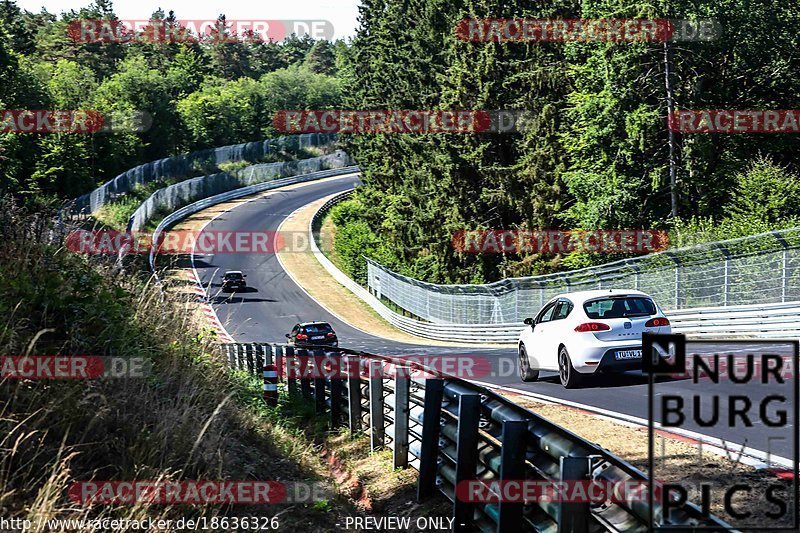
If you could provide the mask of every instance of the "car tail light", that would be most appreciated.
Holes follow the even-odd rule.
[[[302,340],[306,340],[308,339],[308,335],[302,333],[298,333],[296,336],[297,339]]]
[[[645,327],[658,327],[671,325],[668,319],[664,317],[660,317],[658,318],[653,318],[646,322]]]
[[[575,328],[575,332],[586,332],[607,331],[611,329],[607,324],[596,322],[590,322],[581,324]]]
[[[336,336],[337,335],[333,332],[329,332],[328,334],[327,332],[327,337],[332,338]]]

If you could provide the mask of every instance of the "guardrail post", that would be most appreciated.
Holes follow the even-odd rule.
[[[681,266],[679,258],[674,254],[669,252],[665,252],[665,255],[671,259],[675,263],[674,278],[674,310],[680,309],[681,301],[680,297],[681,287]]]
[[[479,394],[461,394],[459,400],[458,421],[456,451],[455,480],[455,492],[458,496],[458,488],[460,483],[475,479],[478,460],[478,443],[481,400]],[[453,531],[470,531],[474,509],[474,502],[462,501],[456,496],[454,503],[454,520]]]
[[[781,302],[784,304],[787,300],[789,289],[788,262],[788,250],[784,249],[782,253],[781,284]]]
[[[254,374],[256,370],[255,359],[255,350],[256,346],[254,343],[245,345],[246,355],[246,369],[248,373]]]
[[[325,412],[326,407],[325,402],[325,389],[326,381],[324,377],[314,377],[314,388],[315,410],[316,414],[321,414]],[[320,368],[325,354],[321,349],[315,349],[312,353],[314,360],[314,368]]]
[[[384,404],[382,371],[382,362],[371,360],[368,365],[369,373],[369,395],[370,431],[371,449],[375,450],[384,446],[385,440],[384,409]]]
[[[300,383],[301,387],[302,397],[309,399],[312,397],[311,386],[310,378],[303,376],[299,376]],[[305,349],[297,349],[297,356],[301,358],[298,368],[301,368],[308,364],[312,364],[308,362],[309,355],[309,351]],[[303,362],[305,359],[305,365]]]
[[[229,368],[235,368],[235,362],[236,358],[235,345],[228,344],[225,345],[226,351],[226,355],[227,363]]]
[[[782,255],[781,278],[781,303],[785,303],[788,299],[789,287],[788,262],[789,257],[788,256],[790,246],[780,231],[771,231],[773,235],[783,248]]]
[[[640,290],[640,269],[636,263],[632,262],[627,263],[631,266],[634,272],[634,289],[636,290]]]
[[[417,500],[421,502],[427,499],[434,493],[437,469],[437,461],[439,450],[438,444],[440,429],[440,422],[444,385],[443,379],[426,379],[425,389],[422,433],[421,435],[419,475],[418,481]]]
[[[284,374],[287,384],[289,395],[297,395],[298,392],[297,381],[294,368],[297,368],[294,351],[294,347],[290,346],[285,346],[283,349],[283,367],[285,374]]]
[[[728,306],[729,304],[730,289],[731,285],[730,279],[731,267],[731,254],[727,248],[720,243],[716,243],[716,247],[721,251],[725,258],[723,270],[723,306]]]
[[[340,376],[342,371],[342,363],[341,354],[337,352],[331,352],[330,356],[336,356],[337,363],[333,366],[330,381],[331,392],[330,393],[330,406],[331,429],[337,429],[341,423],[343,390],[343,380]]]
[[[233,344],[233,362],[232,367],[235,371],[240,369],[241,353],[241,346],[237,344]]]
[[[268,348],[265,352],[265,356],[269,359],[265,362],[268,364],[275,364],[278,369],[278,373],[279,381],[283,381],[284,377],[283,372],[283,356],[282,347],[278,345],[268,345]]]
[[[260,343],[255,345],[255,362],[256,368],[263,368],[265,364],[270,364],[272,363],[267,363],[266,358],[266,354],[265,345]]]
[[[409,450],[409,428],[410,398],[410,369],[406,367],[396,367],[395,386],[394,419],[394,431],[393,440],[394,444],[393,457],[393,462],[394,468],[407,468],[408,464]]]
[[[503,422],[501,440],[501,461],[499,475],[501,482],[524,480],[527,441],[528,421],[507,420]],[[503,533],[507,531],[522,531],[524,502],[511,502],[501,499],[498,504],[498,520],[497,533]]]
[[[569,502],[563,501],[559,503],[558,533],[589,533],[590,503],[588,497],[585,502]],[[591,457],[561,457],[560,461],[561,481],[583,483],[589,480],[591,469]]]
[[[362,412],[361,403],[360,362],[360,357],[347,355],[345,360],[348,376],[347,380],[348,400],[348,424],[351,434],[360,432],[362,428],[362,423],[361,416]]]

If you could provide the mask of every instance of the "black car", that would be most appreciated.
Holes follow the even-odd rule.
[[[308,322],[295,325],[290,333],[285,335],[290,342],[296,346],[311,345],[325,345],[338,347],[338,339],[336,334],[330,324],[323,322]]]
[[[240,271],[227,271],[222,277],[222,290],[231,292],[238,290],[245,289],[247,285],[245,280],[246,276]]]

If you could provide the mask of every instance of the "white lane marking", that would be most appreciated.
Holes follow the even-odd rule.
[[[478,381],[471,382],[487,388],[505,391],[539,400],[545,403],[563,405],[590,412],[612,420],[636,427],[649,427],[649,420],[572,401],[515,388]],[[678,428],[663,428],[657,422],[653,427],[661,432],[675,435],[685,440],[687,439],[701,446],[708,451],[724,457],[730,457],[730,445],[735,443],[692,431]],[[742,456],[739,461],[757,469],[772,468],[776,465],[787,468],[794,469],[793,460],[755,449],[746,447],[741,450]],[[736,455],[740,453],[740,448],[737,444]]]
[[[268,198],[275,195],[288,192],[285,190],[277,189],[267,194],[257,194],[253,197],[237,204],[219,213],[205,223],[200,229],[199,234],[202,234],[207,226],[221,216],[230,212],[237,208],[259,199]],[[193,243],[190,258],[192,268],[192,272],[198,284],[203,289],[206,299],[208,296],[207,290],[202,285],[195,263],[195,250],[197,239]],[[337,177],[336,178],[319,180],[311,182],[307,182],[300,186],[290,190],[300,189],[306,186],[317,184],[328,181],[336,181],[342,179],[351,178],[354,176],[360,176],[360,172]],[[230,342],[234,342],[234,338],[229,333],[220,320],[212,305],[211,306],[216,322],[221,330],[222,334],[228,338]]]

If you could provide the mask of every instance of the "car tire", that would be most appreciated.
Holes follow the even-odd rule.
[[[527,355],[524,345],[519,347],[518,368],[518,372],[520,377],[523,382],[533,382],[538,380],[539,376],[539,369],[532,369],[530,365],[530,360]]]
[[[562,347],[559,352],[558,362],[559,364],[559,378],[562,385],[567,389],[571,389],[579,387],[582,381],[582,376],[574,369],[566,347]]]

